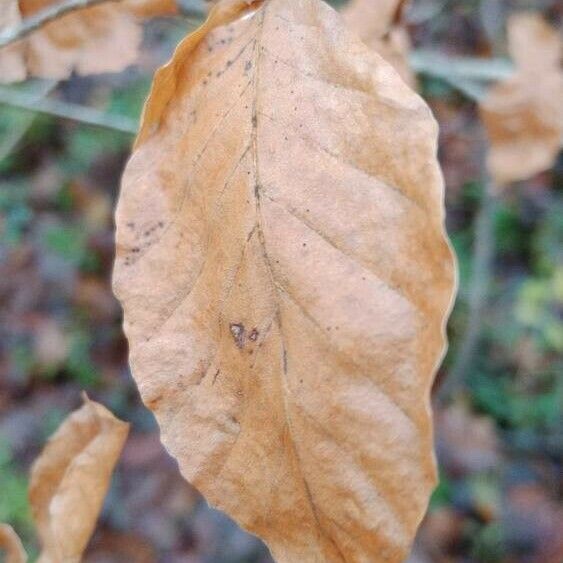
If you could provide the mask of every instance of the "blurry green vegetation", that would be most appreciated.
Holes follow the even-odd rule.
[[[91,244],[91,237],[96,234],[92,229],[105,231],[110,225],[85,224],[82,210],[71,188],[71,182],[78,178],[88,178],[92,169],[107,155],[127,155],[132,141],[132,136],[97,127],[82,125],[41,115],[32,116],[29,112],[2,106],[0,113],[0,149],[14,131],[21,133],[21,140],[0,161],[0,252],[5,253],[27,245],[35,249],[44,264],[61,262],[61,267],[70,275],[106,275],[100,254]],[[91,353],[99,337],[86,314],[70,301],[66,303],[58,302],[58,314],[66,343],[65,354],[54,363],[44,364],[36,357],[33,341],[26,335],[14,335],[7,351],[13,379],[24,383],[36,378],[47,380],[63,379],[73,381],[81,388],[90,388],[100,383],[100,371]],[[150,84],[149,77],[136,77],[128,83],[127,87],[105,90],[107,111],[135,118],[139,116]],[[35,191],[35,179],[28,173],[42,162],[57,170],[58,188],[38,197]],[[113,200],[116,196],[119,185],[110,185]],[[47,221],[41,223],[43,217],[48,217]]]
[[[495,239],[494,285],[492,289],[491,304],[484,322],[482,346],[485,353],[478,355],[474,369],[468,381],[470,393],[475,406],[494,417],[502,428],[531,431],[541,434],[547,431],[555,433],[559,424],[563,402],[563,315],[563,263],[562,259],[563,229],[563,210],[558,202],[527,211],[524,206],[534,203],[513,197],[500,200],[494,219]],[[451,237],[458,259],[460,278],[460,290],[451,324],[452,336],[448,364],[456,354],[458,342],[455,331],[461,331],[465,321],[467,292],[471,277],[471,250],[473,242],[472,222],[468,221],[465,226],[452,233]],[[479,204],[481,189],[478,183],[470,183],[465,186],[459,205],[465,210],[475,209]]]
[[[14,526],[28,543],[33,536],[33,526],[28,498],[28,483],[26,478],[14,463],[10,449],[8,445],[0,440],[0,490],[2,493],[0,496],[0,522],[9,522]]]

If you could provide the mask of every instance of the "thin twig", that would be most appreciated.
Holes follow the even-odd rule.
[[[0,48],[4,47],[23,38],[44,25],[70,12],[75,10],[93,6],[105,2],[118,0],[64,0],[48,7],[25,19],[19,25],[10,27],[0,33]]]
[[[511,76],[514,72],[514,66],[510,61],[500,58],[493,58],[459,57],[446,55],[433,51],[421,49],[412,52],[410,58],[410,63],[415,71],[428,73],[448,80],[452,76],[469,80],[486,81],[494,81],[503,80]]]
[[[98,4],[110,2],[117,2],[122,0],[64,0],[54,5],[50,6],[27,18],[18,25],[9,27],[0,33],[0,48],[20,40],[50,22],[76,10],[92,7]],[[186,3],[179,1],[179,11],[184,16],[194,25],[199,25],[205,16],[205,10],[200,4]]]
[[[505,79],[513,74],[514,68],[510,62],[504,59],[486,59],[470,57],[455,57],[425,50],[416,50],[411,53],[410,62],[413,69],[418,73],[424,73],[441,79],[473,101],[480,102],[485,96],[488,88],[486,83]]]
[[[7,88],[0,87],[0,104],[5,104],[22,109],[55,116],[109,129],[131,134],[137,134],[138,126],[136,120],[120,115],[111,115],[95,109],[65,102],[46,98],[37,100],[35,96],[26,93],[14,91]]]
[[[469,285],[468,308],[468,318],[466,328],[453,366],[449,372],[447,378],[439,391],[439,396],[442,401],[447,401],[465,386],[468,373],[473,366],[480,340],[490,289],[495,250],[494,216],[497,204],[496,188],[486,169],[483,155],[483,173],[484,183],[480,209],[475,221],[471,277]],[[487,143],[483,140],[483,146],[488,147]]]
[[[13,128],[8,131],[6,136],[0,144],[0,163],[10,155],[29,130],[36,118],[36,113],[29,113],[24,116],[20,122]],[[57,81],[44,81],[37,89],[37,91],[32,94],[37,101],[43,98],[55,89],[57,85]]]

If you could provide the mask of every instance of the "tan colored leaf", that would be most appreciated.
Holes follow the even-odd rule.
[[[6,524],[0,524],[0,550],[4,550],[6,554],[5,563],[25,563],[27,560],[27,555],[20,539],[12,527]]]
[[[377,52],[394,67],[406,83],[415,89],[416,85],[416,77],[412,70],[408,59],[411,48],[410,39],[407,31],[402,22],[402,13],[406,5],[406,0],[350,0],[342,10],[342,15],[348,27],[357,34],[371,48]]]
[[[125,8],[118,2],[109,2],[81,10],[77,10],[50,23],[28,37],[26,41],[26,58],[28,73],[33,76],[55,79],[63,79],[69,76],[73,71],[82,75],[120,71],[135,61],[142,36],[141,29]],[[18,0],[22,17],[28,17],[52,4],[55,0]]]
[[[389,30],[397,21],[397,16],[406,0],[350,0],[344,7],[341,12],[342,16],[348,27],[357,33],[363,41],[367,43],[381,40]]]
[[[24,80],[26,75],[22,49],[20,41],[17,44],[11,45],[0,51],[0,83],[14,82]],[[8,0],[0,3],[0,32],[19,24],[21,21],[21,16],[19,12],[17,0]]]
[[[559,65],[561,41],[554,30],[538,16],[533,14],[516,14],[509,22],[509,46],[517,67],[516,73],[508,79],[493,86],[480,106],[480,114],[487,131],[491,145],[488,157],[488,169],[499,187],[515,181],[524,180],[535,174],[551,167],[559,151],[563,134],[563,75]]]
[[[43,548],[39,561],[43,563],[78,562],[92,534],[110,482],[112,473],[128,433],[128,424],[114,417],[105,407],[84,397],[84,405],[68,417],[49,441],[41,454],[32,467],[29,496],[33,515]]]
[[[169,64],[157,72],[134,152],[125,172],[117,212],[117,255],[113,285],[124,306],[132,369],[144,400],[157,416],[165,445],[179,462],[182,473],[213,503],[267,542],[276,558],[283,562],[400,561],[405,557],[436,480],[429,395],[434,372],[444,350],[444,323],[450,307],[454,282],[454,264],[444,231],[443,184],[436,158],[437,126],[424,102],[403,83],[394,70],[346,29],[339,14],[319,0],[220,1],[203,27],[183,41]]]
[[[10,73],[0,73],[0,82],[13,82],[31,76],[55,79],[65,79],[73,72],[82,75],[121,71],[136,61],[142,36],[142,31],[138,19],[173,14],[177,11],[176,0],[125,0],[120,2],[111,2],[76,10],[44,26],[19,43],[19,47],[11,46],[0,51],[0,70],[10,64]],[[22,17],[27,18],[52,5],[59,0],[11,0],[10,11],[18,14],[4,26],[12,26]]]
[[[536,72],[543,70],[552,70],[558,67],[561,61],[562,51],[562,43],[560,33],[546,22],[538,13],[531,12],[515,13],[508,20],[508,50],[518,69]]]
[[[135,15],[144,18],[168,16],[178,14],[178,8],[176,0],[123,0],[129,11]]]
[[[492,87],[484,101],[480,105],[480,114],[487,131],[490,142],[490,150],[488,156],[488,168],[495,181],[500,187],[512,182],[524,180],[552,166],[559,152],[563,133],[563,74],[556,72],[546,73],[540,75],[520,73]]]

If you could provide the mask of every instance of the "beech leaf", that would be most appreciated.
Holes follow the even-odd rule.
[[[429,389],[445,348],[444,327],[454,293],[455,267],[444,228],[443,181],[437,161],[437,124],[422,99],[407,87],[390,65],[347,30],[340,15],[320,0],[223,0],[214,7],[206,23],[180,43],[171,61],[156,73],[134,151],[124,174],[117,212],[117,250],[113,286],[123,305],[133,373],[144,401],[158,419],[164,444],[177,459],[183,475],[214,504],[267,542],[275,558],[282,562],[399,561],[406,556],[436,480]]]
[[[20,539],[12,527],[6,524],[0,524],[0,549],[4,550],[6,554],[5,563],[25,563],[27,560],[27,555]]]
[[[480,114],[487,131],[491,146],[488,156],[488,168],[497,185],[503,186],[512,182],[524,180],[552,166],[559,152],[563,135],[563,74],[560,67],[561,53],[561,40],[556,30],[550,27],[537,13],[514,14],[509,20],[508,27],[509,49],[516,65],[516,71],[514,75],[492,87],[480,105]]]
[[[84,405],[68,417],[50,439],[41,454],[32,467],[29,494],[33,516],[42,545],[42,550],[39,563],[78,562],[92,534],[110,482],[112,473],[127,436],[129,425],[113,416],[106,408],[84,396]]]
[[[0,82],[14,82],[24,80],[26,76],[23,51],[21,47],[21,41],[0,50]],[[21,20],[21,15],[17,4],[17,0],[8,0],[0,3],[0,32],[12,27],[20,24]]]
[[[386,61],[390,63],[410,87],[416,88],[416,79],[409,62],[409,56],[411,48],[410,38],[403,22],[403,14],[407,0],[350,0],[342,10],[342,15],[349,28],[353,31],[371,48],[377,51]]]
[[[31,76],[54,79],[65,79],[73,72],[83,75],[120,71],[135,62],[142,37],[142,31],[138,18],[174,14],[177,8],[175,0],[125,0],[110,2],[75,10],[45,25],[15,45],[0,50],[0,71],[10,63],[10,73],[0,73],[0,82],[13,82]],[[0,14],[0,31],[58,2],[58,0],[8,0],[5,9],[17,14],[9,20]]]

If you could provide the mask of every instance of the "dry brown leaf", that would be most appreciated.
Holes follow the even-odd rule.
[[[168,16],[174,15],[178,13],[178,6],[176,0],[123,0],[128,10],[136,16],[144,18]]]
[[[406,5],[406,0],[350,0],[342,10],[342,15],[348,27],[356,33],[368,46],[376,51],[394,67],[403,79],[412,87],[416,88],[416,77],[410,66],[408,57],[411,49],[410,38],[407,31],[402,22],[402,14]]]
[[[105,407],[85,397],[83,406],[68,417],[49,441],[41,454],[32,467],[29,496],[33,515],[43,548],[39,561],[43,563],[78,562],[91,536],[111,479],[112,472],[126,439],[129,425],[115,418]]]
[[[0,73],[0,82],[10,82],[21,80],[28,76],[56,79],[65,79],[73,72],[82,75],[121,71],[136,60],[143,32],[136,18],[145,18],[176,13],[175,0],[126,0],[122,2],[110,2],[91,7],[76,10],[46,25],[17,44],[0,51],[0,70],[10,63],[11,73]],[[28,18],[59,0],[10,0],[10,14],[15,10],[18,18]],[[14,19],[7,22],[6,27],[18,22]]]
[[[25,79],[26,75],[23,53],[20,41],[15,44],[7,47],[0,51],[0,83],[16,82]],[[17,0],[8,0],[0,3],[0,32],[19,24],[21,21],[21,17],[18,7]]]
[[[27,555],[20,539],[12,527],[6,524],[0,524],[0,550],[5,550],[6,556],[5,563],[25,563],[27,560]]]
[[[497,185],[503,186],[512,182],[522,180],[551,167],[560,149],[563,132],[563,74],[559,65],[561,54],[561,41],[556,31],[536,14],[516,14],[509,21],[509,49],[517,66],[516,74],[506,80],[493,86],[480,106],[480,114],[487,131],[491,145],[488,157],[488,168]]]
[[[544,70],[549,71],[559,67],[561,60],[563,46],[560,33],[543,19],[540,14],[532,12],[514,13],[510,18],[508,24],[508,50],[518,69],[535,72]]]
[[[123,303],[133,371],[145,403],[156,413],[165,445],[178,460],[183,474],[216,506],[231,514],[242,526],[265,539],[279,562],[400,561],[405,557],[436,481],[429,394],[434,372],[444,350],[444,326],[454,287],[454,264],[444,231],[443,184],[436,157],[437,125],[423,101],[402,82],[390,66],[346,29],[340,16],[320,0],[220,1],[203,27],[181,42],[171,62],[157,72],[132,158],[125,171],[117,214],[117,253],[114,288]]]
[[[456,402],[434,415],[437,417],[439,430],[437,434],[438,445],[441,449],[440,458],[443,464],[448,470],[457,474],[477,473],[494,469],[499,463],[500,446],[495,427],[495,423],[489,416],[474,414],[464,402]],[[460,444],[464,445],[460,449]]]

